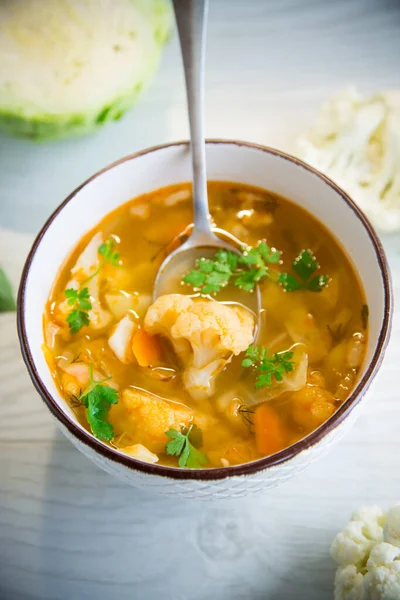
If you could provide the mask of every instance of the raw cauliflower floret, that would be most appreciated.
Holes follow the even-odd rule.
[[[158,453],[164,450],[168,439],[166,432],[172,428],[180,431],[182,426],[186,426],[193,416],[192,411],[182,404],[173,401],[169,401],[148,392],[135,388],[127,388],[122,394],[120,401],[123,405],[134,428],[134,436],[136,441],[142,444],[151,452]]]
[[[368,572],[365,577],[365,585],[368,593],[367,598],[374,600],[398,600],[400,597],[400,548],[384,542],[375,546],[371,552],[367,565]]]
[[[347,526],[335,538],[331,547],[331,553],[334,560],[342,566],[351,565],[361,566],[366,563],[371,550],[375,544],[383,541],[383,532],[384,516],[380,508],[375,506],[360,509],[353,514],[351,519]]]
[[[355,565],[347,565],[347,566],[339,568],[336,573],[335,580],[335,587],[334,600],[367,600],[368,598],[363,575]]]
[[[332,557],[340,564],[335,579],[335,600],[400,600],[400,505],[396,505],[389,510],[386,517],[378,507],[369,507],[361,509],[354,514],[350,522],[343,531],[336,536],[331,549]]]
[[[390,509],[387,515],[386,521],[384,525],[384,541],[400,548],[400,504],[397,504]]]
[[[226,305],[212,300],[194,299],[184,295],[175,294],[161,296],[150,306],[144,321],[144,329],[151,334],[159,334],[166,337],[171,341],[176,353],[181,360],[185,368],[183,375],[183,383],[193,398],[200,400],[213,395],[215,384],[215,379],[233,355],[237,355],[246,350],[253,340],[254,324],[254,318],[250,312],[244,308],[234,305]]]

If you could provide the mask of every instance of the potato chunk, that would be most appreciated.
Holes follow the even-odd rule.
[[[211,467],[219,467],[223,466],[226,467],[245,463],[257,460],[260,456],[253,445],[247,440],[242,440],[241,437],[233,440],[222,448],[207,451],[207,456]]]
[[[291,397],[292,401],[293,415],[293,420],[307,431],[312,431],[323,423],[335,412],[336,408],[335,399],[328,391],[318,387],[312,386],[306,386],[302,389],[293,393]]]
[[[157,463],[159,459],[157,455],[149,451],[146,447],[141,444],[133,444],[133,445],[120,448],[122,452],[132,457],[147,463],[152,464]]]
[[[160,397],[139,389],[129,388],[122,393],[121,401],[133,426],[135,441],[142,444],[152,452],[157,453],[162,452],[165,448],[168,438],[165,434],[171,428],[178,430],[183,426],[187,426],[193,415],[192,411],[184,405],[176,402],[166,400]]]

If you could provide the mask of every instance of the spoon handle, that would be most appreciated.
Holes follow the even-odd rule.
[[[209,218],[204,131],[204,71],[206,36],[206,26],[208,7],[208,0],[173,0],[174,9],[179,36],[185,76],[190,130],[193,177],[194,233],[200,234],[204,233],[212,235]]]

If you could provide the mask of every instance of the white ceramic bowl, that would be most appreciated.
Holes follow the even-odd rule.
[[[18,305],[18,327],[23,356],[34,384],[62,430],[75,446],[100,467],[126,482],[163,493],[192,497],[236,497],[275,486],[303,469],[340,438],[359,412],[360,402],[375,376],[383,358],[389,335],[392,309],[390,278],[383,249],[369,222],[347,195],[328,179],[300,161],[275,150],[241,142],[215,140],[207,143],[208,179],[252,184],[287,197],[313,214],[329,228],[344,247],[355,265],[364,286],[370,311],[368,348],[365,362],[358,384],[350,397],[328,421],[306,438],[272,456],[239,466],[206,470],[186,470],[147,464],[121,454],[96,439],[79,424],[74,413],[59,395],[40,347],[43,342],[42,315],[54,279],[62,263],[83,235],[109,212],[134,197],[168,185],[191,180],[191,165],[188,145],[185,141],[149,149],[123,159],[99,172],[74,191],[51,216],[37,237],[26,263],[20,289]]]

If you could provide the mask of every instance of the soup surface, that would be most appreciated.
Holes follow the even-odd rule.
[[[95,436],[124,453],[144,461],[185,468],[230,467],[276,453],[312,432],[328,419],[346,399],[354,387],[364,359],[368,324],[368,310],[358,278],[342,248],[326,229],[309,214],[286,199],[257,188],[226,182],[208,183],[211,215],[217,227],[227,230],[242,242],[242,256],[223,252],[195,263],[170,283],[171,289],[153,303],[152,294],[156,273],[173,239],[192,223],[190,184],[171,186],[134,199],[107,216],[84,237],[60,269],[44,315],[45,355],[61,394],[77,414],[81,423]],[[253,314],[239,303],[244,294],[254,293],[254,285],[260,284],[263,308],[258,329]]]

